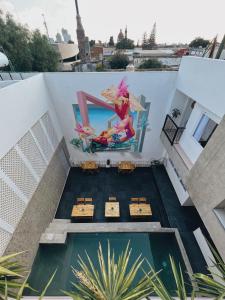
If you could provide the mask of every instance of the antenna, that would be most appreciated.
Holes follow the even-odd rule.
[[[77,15],[79,15],[79,8],[77,0],[75,0],[75,3]]]
[[[50,39],[47,25],[45,18],[45,16],[43,13],[42,15],[44,22],[43,23],[44,25],[46,30],[46,34],[49,41],[50,41]]]

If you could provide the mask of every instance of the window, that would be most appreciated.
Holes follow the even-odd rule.
[[[220,205],[215,208],[214,211],[215,214],[223,227],[225,228],[225,200],[221,202]]]
[[[200,144],[203,148],[205,147],[211,137],[217,126],[217,123],[216,123],[206,115],[204,113],[197,126],[193,135],[193,136]]]

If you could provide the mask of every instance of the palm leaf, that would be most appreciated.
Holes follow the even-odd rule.
[[[148,296],[153,290],[149,283],[149,277],[144,274],[140,281],[134,286],[134,281],[138,272],[140,271],[143,263],[143,260],[140,255],[129,270],[128,265],[131,253],[131,250],[128,244],[124,251],[120,254],[117,261],[115,259],[115,254],[110,248],[110,244],[108,241],[108,250],[106,260],[104,256],[101,244],[99,244],[98,255],[98,268],[100,271],[99,273],[94,266],[94,264],[88,254],[86,252],[87,263],[79,256],[79,261],[78,262],[81,269],[80,271],[71,268],[79,283],[73,285],[77,292],[72,292],[64,291],[65,294],[75,299],[109,300],[138,300]]]

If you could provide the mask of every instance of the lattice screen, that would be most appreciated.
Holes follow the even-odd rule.
[[[46,168],[46,164],[34,140],[30,132],[27,132],[22,139],[18,142],[18,146],[19,146],[23,153],[31,163],[32,167],[40,178],[42,176]]]
[[[0,161],[0,167],[3,172],[11,179],[22,192],[23,194],[29,198],[31,197],[37,185],[37,183],[29,170],[14,148],[12,148]]]
[[[1,178],[0,180],[0,218],[15,228],[19,221],[25,209],[25,204],[14,192]]]
[[[0,228],[0,257],[3,254],[11,237],[11,234],[7,232]]]
[[[46,160],[49,162],[53,154],[52,146],[56,149],[59,142],[51,120],[49,114],[45,113],[41,119],[41,122],[39,121],[31,128],[32,132],[28,131],[19,141],[16,146],[19,147],[13,147],[0,161],[0,169],[2,172],[0,180],[0,225],[2,223],[2,228],[0,227],[0,256],[3,254],[12,235],[12,234],[6,231],[5,223],[15,229],[22,216],[26,206],[25,199],[30,200],[38,184],[38,177],[41,178],[47,167]],[[59,158],[66,172],[68,172],[69,166],[64,153],[63,150],[59,153]],[[19,150],[24,154],[22,156]],[[37,176],[33,175],[35,171]]]
[[[45,113],[41,119],[46,129],[48,135],[51,141],[54,148],[55,150],[59,142],[54,128],[49,114],[50,113],[46,113],[46,115]]]
[[[41,125],[39,121],[32,127],[32,130],[45,156],[49,162],[53,154],[53,151],[50,144],[49,143],[47,137],[44,132],[43,127],[42,129]]]

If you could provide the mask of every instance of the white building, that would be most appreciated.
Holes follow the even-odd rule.
[[[97,73],[49,73],[39,74],[24,80],[17,81],[7,86],[0,83],[0,192],[0,255],[9,251],[30,250],[24,256],[25,262],[31,266],[38,248],[40,238],[54,218],[70,168],[76,166],[85,161],[92,160],[105,167],[108,158],[114,166],[121,161],[132,161],[136,166],[149,167],[152,162],[164,163],[167,173],[174,188],[183,210],[189,209],[185,206],[195,206],[202,220],[221,256],[225,259],[225,153],[224,149],[225,141],[225,87],[224,83],[225,69],[225,61],[192,57],[183,57],[179,71],[169,71]],[[71,140],[77,136],[75,115],[78,102],[78,94],[83,90],[94,102],[101,94],[102,90],[117,83],[126,76],[130,91],[139,96],[142,104],[146,101],[148,105],[145,109],[149,110],[148,119],[143,121],[145,125],[145,137],[140,139],[142,150],[137,153],[128,151],[117,151],[89,153],[81,151],[72,144]],[[197,230],[195,235],[207,262],[209,260],[208,249],[201,231]],[[177,118],[171,118],[173,109],[179,110],[180,114]]]

